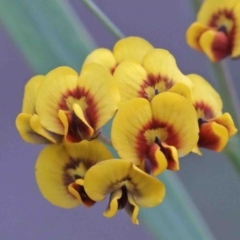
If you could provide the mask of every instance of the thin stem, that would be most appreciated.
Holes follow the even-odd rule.
[[[98,18],[112,34],[114,36],[118,39],[120,39],[124,37],[124,35],[118,27],[107,17],[104,13],[95,3],[90,0],[82,0],[83,3],[87,6],[89,10],[91,10],[93,14],[97,16]]]

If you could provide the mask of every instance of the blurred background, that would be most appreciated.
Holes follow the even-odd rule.
[[[88,210],[82,207],[68,211],[53,206],[44,199],[38,189],[35,181],[34,170],[35,160],[42,146],[29,145],[21,139],[15,127],[15,119],[21,108],[24,86],[28,79],[37,74],[46,74],[48,70],[61,65],[73,66],[78,72],[85,54],[74,48],[74,54],[79,55],[79,63],[73,63],[63,58],[56,62],[52,61],[49,66],[45,66],[37,71],[26,56],[11,26],[17,25],[21,19],[33,13],[37,19],[41,19],[40,4],[42,9],[51,14],[48,1],[42,1],[38,6],[28,1],[22,1],[22,5],[28,2],[30,7],[24,13],[24,8],[20,9],[15,1],[1,0],[0,5],[0,54],[0,72],[1,76],[0,95],[0,126],[1,130],[0,141],[0,240],[32,239],[39,240],[59,240],[84,239],[112,240],[141,239],[152,240],[156,239],[143,223],[138,226],[132,225],[129,218],[125,212],[121,211],[112,220],[106,219],[101,215],[107,203],[101,203]],[[168,49],[175,57],[179,67],[183,73],[197,73],[208,79],[214,86],[218,86],[212,75],[208,59],[203,55],[189,48],[185,41],[185,32],[187,28],[195,19],[195,14],[190,0],[135,1],[129,0],[114,1],[98,0],[94,1],[122,31],[127,36],[135,35],[145,38],[156,47]],[[185,158],[181,159],[181,170],[176,173],[183,183],[202,216],[217,240],[240,240],[240,179],[230,162],[222,154],[203,151],[203,156],[190,155]],[[116,40],[80,0],[69,0],[64,3],[70,13],[69,18],[75,21],[81,20],[99,47],[112,48]],[[239,72],[240,60],[227,61],[238,92],[240,88],[240,77]],[[51,24],[60,30],[65,26],[61,26],[54,17],[50,21],[41,21],[46,24],[34,29],[36,33],[46,38],[50,32],[44,31]],[[23,29],[21,33],[27,44],[31,45],[35,33],[30,34]],[[32,56],[39,53],[43,43],[39,40],[36,52],[32,51]],[[73,48],[71,35],[66,35],[65,40],[70,43],[69,48]],[[155,209],[147,209],[150,213]],[[30,19],[26,24],[32,24]],[[177,240],[168,238],[163,240]],[[50,47],[55,45],[53,41]],[[79,31],[80,35],[85,33]],[[48,56],[51,58],[51,51]]]

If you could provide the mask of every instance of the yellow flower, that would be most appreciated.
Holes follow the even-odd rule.
[[[168,90],[174,92],[178,93],[187,97],[191,98],[191,91],[192,84],[190,80],[184,75],[181,72],[178,68],[175,60],[172,54],[166,50],[162,49],[152,49],[147,52],[143,58],[141,63],[131,60],[126,60],[121,62],[117,67],[114,73],[114,78],[118,85],[121,97],[121,101],[123,102],[136,97],[141,97],[150,100],[157,94]]]
[[[84,177],[88,169],[98,162],[101,161],[112,158],[111,154],[98,140],[88,141],[85,140],[78,144],[70,144],[65,147],[62,145],[51,145],[43,149],[38,157],[36,164],[36,180],[40,190],[43,195],[48,201],[57,206],[64,208],[72,208],[82,204],[87,207],[91,206],[96,202],[89,198],[84,189]]]
[[[16,121],[16,126],[19,133],[23,139],[24,140],[29,143],[34,143],[38,144],[47,143],[56,143],[60,141],[61,137],[59,135],[49,131],[42,126],[40,122],[39,117],[36,113],[35,102],[36,104],[36,97],[38,93],[39,87],[43,80],[44,76],[40,75],[38,75],[33,77],[29,80],[25,86],[24,96],[23,101],[22,112],[17,116]]]
[[[142,63],[142,60],[144,56],[149,50],[153,49],[153,46],[148,42],[144,39],[139,37],[135,37],[131,36],[132,37],[127,37],[120,40],[116,43],[112,52],[108,49],[104,48],[100,48],[95,50],[90,54],[86,58],[84,63],[83,66],[90,63],[97,63],[105,67],[112,73],[114,72],[117,65],[124,60],[132,60],[140,64]]]
[[[131,162],[126,160],[113,159],[98,163],[88,170],[85,176],[84,187],[87,194],[90,198],[96,201],[101,201],[105,199],[108,194],[110,194],[109,204],[107,209],[104,213],[104,216],[109,217],[113,217],[117,213],[118,209],[125,209],[130,216],[133,223],[138,224],[137,216],[139,211],[139,207],[153,207],[161,203],[165,195],[165,186],[157,179],[149,175],[142,171]]]
[[[197,16],[197,21],[192,24],[188,29],[186,35],[187,41],[190,46],[195,49],[204,52],[208,56],[211,61],[219,61],[228,56],[234,57],[238,57],[240,54],[240,4],[239,0],[205,0]]]
[[[92,63],[85,66],[82,70],[80,76],[72,69],[68,67],[60,67],[51,71],[45,76],[39,89],[36,101],[36,110],[39,116],[40,122],[46,129],[57,134],[64,135],[66,141],[73,142],[79,142],[84,139],[89,140],[97,137],[100,129],[114,114],[118,107],[118,103],[120,99],[118,88],[110,73],[103,67],[96,63]]]
[[[200,131],[199,136],[198,147],[201,147],[220,152],[226,145],[230,137],[236,134],[237,130],[231,117],[230,114],[226,113],[222,114],[222,101],[219,95],[212,87],[207,81],[200,76],[195,74],[191,74],[187,76],[192,80],[194,85],[192,93],[193,99],[193,103],[197,112]],[[193,151],[197,153],[201,154],[197,146]]]
[[[199,131],[196,112],[191,102],[187,98],[183,97],[178,94],[170,92],[165,92],[157,95],[149,102],[148,100],[141,98],[132,99],[122,104],[113,121],[111,136],[114,148],[116,149],[120,157],[132,161],[135,165],[139,166],[145,171],[150,173],[151,172],[155,175],[159,174],[167,168],[173,170],[178,170],[179,168],[178,156],[183,156],[189,153],[197,143],[198,139],[198,131]]]

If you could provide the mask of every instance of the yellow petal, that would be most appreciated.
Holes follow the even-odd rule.
[[[164,154],[160,149],[159,145],[155,143],[151,146],[150,145],[150,149],[148,153],[147,159],[145,159],[145,168],[145,172],[147,172],[151,173],[151,171],[153,175],[156,176],[163,172],[167,167],[168,166],[168,162],[165,155]],[[147,168],[146,170],[147,166],[147,161],[150,161],[151,167],[151,168],[148,172]]]
[[[59,109],[66,110],[64,111],[71,110],[72,104],[73,99],[78,97],[77,84],[77,80],[78,76],[76,72],[72,69],[68,67],[59,67],[49,72],[46,76],[45,76],[41,85],[39,89],[39,93],[36,100],[36,110],[40,118],[40,122],[43,126],[43,127],[52,132],[59,134],[64,135],[64,129],[63,125],[59,119],[58,114]]]
[[[198,22],[193,22],[195,23],[191,24],[186,33],[186,39],[189,46],[197,50],[202,51],[202,49],[199,43],[200,38],[203,33],[209,29],[209,27]]]
[[[97,63],[105,67],[112,73],[113,73],[115,68],[117,64],[116,60],[112,52],[108,49],[103,48],[99,48],[95,50],[87,56],[83,64],[83,68],[86,64],[93,63]]]
[[[32,114],[25,113],[21,113],[17,116],[15,124],[18,131],[23,140],[29,143],[38,144],[47,144],[51,143],[52,138],[51,135],[48,134],[50,133],[44,132],[43,135],[39,135],[38,133],[34,131],[30,124],[30,121],[32,117]],[[49,141],[49,136],[50,138],[51,140],[50,139]],[[44,131],[46,130],[42,130]]]
[[[152,116],[150,104],[146,99],[140,98],[136,98],[126,102],[121,105],[118,111],[113,120],[111,133],[111,137],[114,148],[116,149],[120,157],[127,159],[131,161],[137,165],[141,164],[145,156],[148,151],[147,141],[144,135],[144,129],[150,124],[152,120]]]
[[[139,37],[135,37],[131,36],[133,37],[127,37],[120,40],[116,43],[113,49],[113,52],[116,59],[118,63],[119,63],[124,60],[132,60],[140,64],[142,63],[142,60],[146,53],[152,49],[153,49],[153,46],[148,42],[144,39]]]
[[[171,92],[176,93],[186,98],[190,101],[192,102],[193,101],[191,89],[185,84],[180,82],[176,83],[167,91]]]
[[[35,109],[36,95],[37,97],[39,87],[44,77],[45,76],[39,75],[32,77],[27,83],[26,85],[25,85],[23,102],[22,111],[24,113],[34,114],[35,113]]]
[[[214,122],[210,122],[212,123],[204,123],[200,125],[200,129],[198,146],[201,147],[209,149],[217,152],[221,152],[226,145],[228,140],[228,133],[227,129],[223,126]]]
[[[237,132],[238,131],[234,124],[233,120],[230,114],[229,113],[225,113],[220,116],[214,119],[210,120],[210,122],[213,121],[225,127],[228,131],[229,137],[230,137],[234,136]]]
[[[72,208],[77,206],[82,203],[82,202],[75,198],[68,190],[68,185],[76,180],[68,174],[68,171],[71,170],[71,164],[73,167],[75,162],[73,162],[70,158],[65,149],[62,145],[50,145],[42,150],[38,157],[35,168],[36,180],[39,188],[44,197],[50,202],[55,205],[64,208]]]
[[[83,164],[89,168],[95,164],[101,161],[109,159],[112,159],[113,157],[109,150],[100,141],[96,139],[95,139],[91,141],[88,141],[85,140],[80,143],[76,144],[72,144],[68,143],[65,144],[66,150],[71,158],[74,159],[80,159]]]
[[[78,80],[78,88],[83,89],[84,93],[84,101],[85,107],[84,112],[88,121],[89,125],[96,130],[102,127],[114,114],[118,107],[119,101],[120,101],[120,97],[117,85],[110,73],[105,68],[100,65],[95,63],[91,63],[86,65],[82,70],[81,74]]]
[[[90,198],[96,201],[100,201],[104,199],[106,195],[120,189],[124,186],[128,189],[126,190],[133,195],[136,203],[138,206],[147,207],[153,207],[159,204],[163,200],[165,193],[165,188],[163,184],[155,178],[149,175],[142,171],[137,167],[133,165],[130,161],[124,160],[116,160],[115,159],[101,162],[95,165],[86,172],[84,184],[86,192]]]
[[[201,35],[199,43],[203,52],[208,56],[211,61],[216,62],[221,60],[231,54],[231,45],[230,41],[228,37],[225,33],[219,31],[211,30],[212,29],[208,30]]]
[[[58,143],[61,142],[62,138],[62,136],[48,131],[44,128],[43,127],[40,123],[39,116],[37,114],[33,114],[30,120],[30,125],[34,132],[35,132],[50,142],[54,143]]]
[[[162,49],[153,49],[146,54],[143,60],[143,67],[144,67],[148,74],[153,75],[153,78],[156,78],[154,82],[164,83],[164,87],[166,91],[167,90],[172,87],[174,83],[180,82],[185,84],[191,88],[192,84],[190,80],[183,74],[181,72],[178,68],[175,60],[172,54],[166,50]],[[161,89],[160,92],[162,92]]]
[[[157,123],[166,133],[162,138],[159,138],[160,141],[165,143],[169,146],[173,146],[177,149],[180,156],[188,154],[193,148],[197,144],[198,138],[198,131],[199,131],[196,112],[191,102],[187,98],[183,97],[178,94],[169,92],[164,92],[154,97],[151,103],[152,108],[153,116]]]
[[[128,193],[128,202],[125,208],[128,214],[130,215],[132,223],[138,225],[139,223],[139,222],[137,218],[139,212],[139,208],[136,203],[133,196],[131,195],[133,194]]]
[[[108,206],[106,210],[105,210],[103,215],[106,217],[110,218],[116,215],[116,214],[118,210],[118,201],[121,197],[122,196],[122,192],[121,189],[117,189],[117,190],[110,194],[110,196]]]
[[[194,85],[193,90],[192,88],[193,103],[197,111],[198,115],[199,118],[208,119],[214,118],[217,116],[221,115],[222,111],[222,101],[220,96],[215,89],[211,86],[209,82],[208,82],[202,77],[196,74],[189,74],[188,77],[190,78]]]
[[[199,155],[200,157],[202,154],[202,153],[197,145],[192,149],[192,152]]]
[[[145,90],[145,82],[148,78],[147,73],[143,67],[139,64],[133,61],[126,60],[126,61],[121,62],[116,69],[114,73],[114,78],[117,83],[121,97],[121,101],[125,101],[138,97],[149,98],[148,94]]]

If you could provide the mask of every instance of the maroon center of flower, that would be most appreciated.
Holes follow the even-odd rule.
[[[124,185],[121,187],[122,193],[121,199],[120,197],[117,201],[118,201],[118,209],[122,209],[125,208],[126,204],[127,205],[128,200],[127,189],[125,185]]]
[[[157,119],[153,119],[153,120],[144,125],[140,131],[139,132],[136,138],[136,144],[135,148],[139,158],[143,160],[147,158],[151,146],[155,143],[155,139],[158,138],[160,143],[162,141],[161,136],[156,136],[152,139],[146,139],[145,134],[144,134],[147,130],[151,130],[164,129],[167,133],[167,138],[163,140],[167,145],[172,146],[173,146],[177,149],[181,147],[181,142],[178,136],[178,132],[175,130],[173,126],[166,122],[161,122],[161,121]],[[150,164],[154,166],[154,162]]]
[[[213,43],[212,47],[217,59],[220,59],[226,56],[231,54],[233,48],[236,40],[235,38],[236,32],[236,21],[234,13],[231,10],[227,9],[222,9],[212,15],[212,17],[209,22],[209,26],[213,28],[217,29],[218,32],[223,34],[218,34],[216,38]],[[227,23],[224,23],[224,19],[222,24],[221,22],[221,18],[223,18],[230,22],[232,25],[231,27],[227,26]]]
[[[165,91],[171,88],[173,85],[174,84],[172,80],[165,76],[161,76],[160,74],[156,76],[152,74],[148,74],[148,75],[147,79],[145,79],[140,87],[141,87],[139,91],[138,92],[138,96],[139,96],[146,99],[150,100],[149,97],[149,96],[146,90],[149,87],[153,88],[155,92],[155,95],[161,92],[160,89],[157,89],[156,86],[159,83],[163,83],[165,87]]]
[[[69,110],[66,100],[70,97],[72,97],[77,100],[84,98],[87,106],[84,113],[85,117],[89,124],[92,128],[95,128],[99,117],[98,114],[97,104],[94,100],[94,96],[92,96],[90,92],[83,88],[79,87],[76,88],[72,90],[68,90],[63,94],[61,99],[60,100],[58,105],[60,110],[61,109],[66,111],[70,111]],[[76,123],[76,122],[77,121],[73,122]]]

